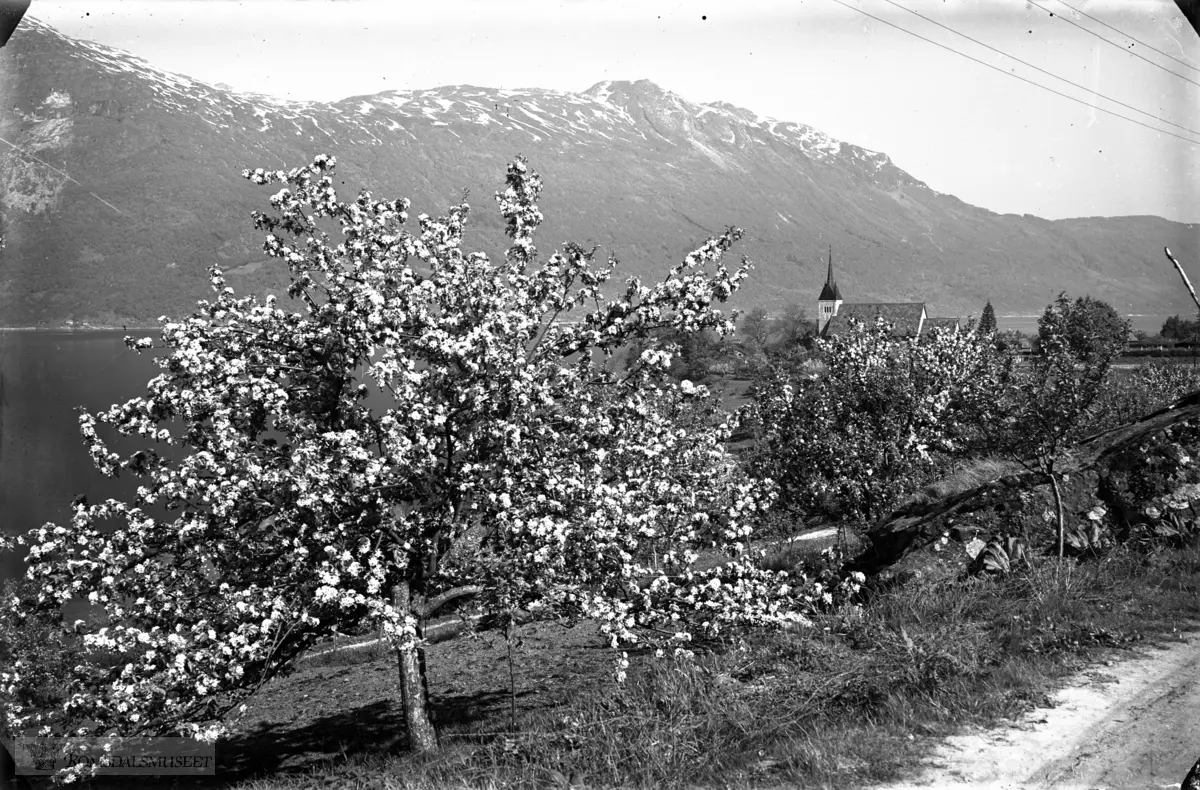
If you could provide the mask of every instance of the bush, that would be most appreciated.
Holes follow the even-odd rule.
[[[827,369],[823,375],[790,378],[778,370],[772,379],[756,387],[749,417],[758,428],[757,443],[747,459],[753,474],[773,478],[779,486],[778,508],[798,513],[818,513],[844,519],[874,519],[940,471],[940,459],[969,454],[980,440],[978,426],[988,421],[1013,364],[1011,355],[997,350],[989,337],[970,333],[937,330],[919,340],[894,338],[890,326],[882,322],[870,327],[856,325],[848,333],[820,343]]]
[[[1167,363],[1142,365],[1131,370],[1112,370],[1080,429],[1081,434],[1093,434],[1129,423],[1168,405],[1184,395],[1200,388],[1200,372],[1186,365]]]

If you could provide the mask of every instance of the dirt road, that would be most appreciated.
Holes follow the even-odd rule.
[[[908,790],[912,788],[1177,788],[1200,754],[1200,634],[1190,633],[1183,641],[1085,672],[1070,685],[1052,696],[1056,707],[1034,710],[1014,726],[952,737],[930,757],[928,770],[912,782],[887,786],[891,790]]]

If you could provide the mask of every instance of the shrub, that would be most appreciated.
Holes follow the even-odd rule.
[[[934,474],[939,457],[966,454],[978,442],[977,425],[989,420],[997,395],[1012,368],[1012,355],[997,350],[988,337],[971,333],[936,330],[921,339],[894,338],[889,325],[880,322],[873,326],[855,325],[848,333],[819,343],[827,368],[824,374],[792,379],[779,372],[756,390],[749,414],[759,429],[757,445],[750,454],[749,465],[754,474],[770,477],[779,484],[779,507],[800,512],[818,512],[849,519],[874,519]]]
[[[1114,370],[1107,379],[1090,411],[1086,414],[1080,430],[1081,435],[1096,433],[1126,424],[1168,405],[1184,395],[1200,388],[1200,372],[1187,365],[1168,363],[1161,364],[1146,364],[1130,370]]]

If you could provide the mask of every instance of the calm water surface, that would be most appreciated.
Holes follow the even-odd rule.
[[[0,529],[10,536],[50,522],[64,524],[69,521],[73,498],[84,493],[92,504],[111,498],[130,502],[141,479],[128,474],[112,480],[96,471],[79,434],[77,406],[93,413],[146,394],[146,383],[160,373],[151,350],[138,354],[124,346],[124,336],[160,338],[157,330],[136,331],[57,332],[47,331],[0,331]],[[118,437],[101,425],[100,432],[112,451],[124,456],[149,444],[147,439]],[[22,559],[12,554],[0,554],[0,579],[23,573]],[[370,405],[386,409],[386,397],[374,393],[366,400]],[[150,510],[150,516],[169,518],[165,510]],[[169,446],[159,444],[156,449],[170,458]]]
[[[1039,315],[997,315],[997,325],[999,329],[1004,330],[1016,329],[1027,335],[1036,333]],[[1143,331],[1151,335],[1157,334],[1170,315],[1144,314],[1124,316],[1130,320],[1132,330]],[[1196,316],[1192,313],[1180,313],[1180,318],[1188,320],[1195,320]]]
[[[71,501],[77,494],[86,494],[92,503],[111,497],[123,499],[130,497],[137,485],[131,478],[107,479],[94,469],[78,432],[78,405],[94,412],[145,393],[145,384],[159,372],[148,352],[139,356],[123,346],[124,332],[0,332],[0,529],[11,535],[51,521],[64,524],[69,518]],[[0,572],[6,577],[21,571],[20,558],[0,554]],[[144,440],[113,441],[112,450],[127,453],[144,444]],[[156,333],[140,332],[138,337]]]

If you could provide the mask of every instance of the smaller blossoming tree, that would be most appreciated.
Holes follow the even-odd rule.
[[[1112,366],[1128,344],[1129,324],[1108,304],[1086,296],[1072,301],[1062,292],[1045,310],[1039,321],[1038,346],[1026,369],[1005,393],[1002,419],[991,424],[1000,446],[1029,469],[1043,474],[1050,483],[1054,506],[1058,557],[1063,557],[1066,527],[1061,486],[1063,468],[1069,462],[1072,446],[1084,436],[1092,415],[1101,402]]]
[[[938,456],[964,454],[973,447],[979,423],[988,421],[995,406],[995,395],[1011,372],[1012,358],[980,334],[936,328],[920,338],[894,337],[892,326],[881,319],[872,326],[853,321],[849,331],[817,343],[827,368],[823,373],[795,380],[780,373],[760,387],[750,410],[760,435],[751,459],[751,470],[778,481],[780,506],[803,513],[821,509],[829,500],[844,517],[867,519],[878,517],[922,480],[922,470],[930,471]]]
[[[267,253],[289,267],[291,304],[234,295],[216,266],[210,270],[215,297],[183,321],[163,321],[159,374],[144,396],[79,420],[95,464],[107,474],[131,473],[143,481],[133,502],[77,503],[71,523],[34,528],[27,537],[30,579],[41,589],[37,601],[11,599],[7,616],[23,618],[83,598],[104,612],[99,621],[72,623],[82,656],[63,682],[66,700],[54,711],[29,706],[25,685],[36,674],[20,656],[0,673],[9,732],[40,726],[87,733],[219,735],[223,716],[321,639],[350,628],[381,627],[397,648],[409,742],[418,750],[434,748],[437,739],[427,715],[421,646],[426,620],[450,603],[470,598],[501,622],[518,609],[596,619],[614,644],[660,634],[676,642],[740,623],[779,624],[802,621],[785,575],[759,570],[745,551],[756,519],[772,499],[772,486],[744,475],[722,446],[734,426],[716,417],[703,389],[666,378],[671,353],[651,347],[618,373],[612,354],[652,331],[728,333],[733,323],[711,304],[728,299],[751,269],[747,262],[731,273],[720,261],[742,233],[736,228],[707,241],[654,286],[633,277],[610,289],[615,260],[598,267],[593,251],[571,244],[540,262],[533,241],[541,182],[522,159],[511,164],[498,202],[513,244],[501,262],[460,250],[469,207],[464,203],[437,220],[422,214],[417,233],[406,231],[408,201],[374,199],[367,191],[344,203],[333,188],[334,160],[323,156],[291,172],[246,172],[255,184],[279,184],[271,214],[255,213]],[[107,449],[102,428],[174,447],[174,461],[150,447],[123,458]],[[725,551],[727,561],[702,572],[692,567],[704,547]],[[371,390],[385,397],[386,409],[368,405]],[[138,351],[156,346],[150,339],[127,340]],[[174,519],[155,518],[150,506],[166,507]]]

